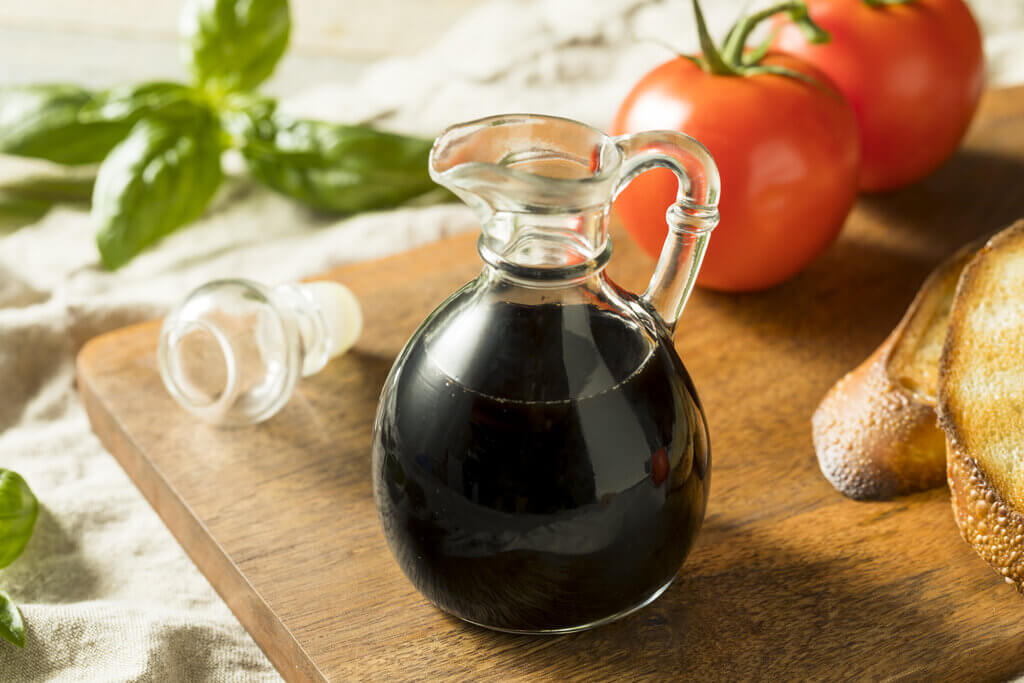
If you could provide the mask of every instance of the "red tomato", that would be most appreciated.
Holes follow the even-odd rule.
[[[787,55],[768,55],[761,64],[788,68],[816,79],[818,86],[790,77],[776,75],[720,76],[705,72],[687,59],[678,58],[661,65],[643,77],[626,97],[612,125],[616,134],[662,129],[680,130],[702,142],[715,158],[721,177],[720,223],[713,233],[697,283],[707,288],[731,291],[758,290],[778,284],[800,271],[836,238],[856,197],[859,155],[856,121],[849,106],[819,71]],[[637,177],[619,197],[614,206],[629,232],[649,254],[657,258],[667,232],[665,213],[677,193],[673,174],[660,168]]]
[[[780,30],[773,47],[810,62],[829,75],[853,107],[859,123],[862,143],[861,189],[888,190],[912,182],[931,172],[954,152],[973,115],[983,87],[984,66],[981,38],[976,22],[962,0],[918,0],[904,4],[872,6],[862,0],[806,0],[811,18],[832,35],[829,44],[810,45],[795,25],[779,20]]]

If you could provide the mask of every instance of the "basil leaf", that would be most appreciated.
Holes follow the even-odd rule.
[[[131,87],[114,89],[96,93],[71,85],[49,85],[19,86],[0,89],[0,153],[39,158],[70,165],[97,163],[122,139],[141,116],[170,108],[171,104],[187,100],[188,91],[184,86],[172,83],[155,82]]]
[[[20,612],[7,593],[0,589],[0,636],[21,649],[25,646],[25,638],[23,621]]]
[[[20,555],[30,539],[38,513],[38,502],[28,485],[20,475],[10,470],[0,468],[0,568],[6,567]]]
[[[320,210],[352,213],[366,210],[392,207],[437,188],[428,173],[428,158],[433,141],[382,132],[366,126],[339,125],[309,120],[286,121],[279,118],[254,120],[242,142],[241,149],[251,175],[271,188]]]
[[[180,31],[183,57],[196,83],[215,95],[254,88],[271,74],[287,46],[291,25],[287,0],[189,0],[184,6],[180,20]]]
[[[63,177],[46,175],[32,175],[14,181],[0,183],[0,234],[7,233],[40,220],[57,202],[64,202],[88,205],[93,190],[94,176]]]
[[[65,164],[95,163],[101,160],[126,133],[130,125],[120,121],[95,120],[88,122],[80,121],[78,117],[82,109],[94,100],[91,92],[74,86],[58,85],[15,86],[0,89],[0,153],[39,158]]]
[[[186,124],[180,121],[173,125],[159,119],[141,119],[100,167],[93,194],[93,217],[98,226],[97,243],[104,265],[111,270],[119,267],[143,250],[177,228],[195,219],[205,210],[222,180],[220,129],[211,113],[198,111],[196,117]]]
[[[120,86],[96,93],[90,101],[82,109],[78,117],[79,121],[85,124],[108,122],[117,122],[123,125],[123,138],[141,117],[156,115],[169,120],[194,118],[196,108],[196,100],[202,97],[192,89],[179,83],[162,81],[154,81],[136,85]]]
[[[38,221],[52,208],[54,202],[9,195],[0,190],[0,236],[9,233]]]
[[[90,174],[79,174],[55,175],[33,174],[7,182],[0,182],[0,196],[51,203],[57,202],[88,203],[91,198],[95,177]]]

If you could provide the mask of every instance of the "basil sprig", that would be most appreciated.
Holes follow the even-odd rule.
[[[22,477],[13,471],[0,468],[0,569],[9,565],[22,553],[32,534],[38,513],[38,501]],[[24,627],[20,613],[8,594],[0,590],[0,637],[19,647],[24,647],[25,642]]]
[[[431,141],[378,131],[368,126],[345,126],[310,120],[290,120],[275,113],[276,102],[254,91],[271,74],[287,46],[291,25],[287,0],[186,0],[180,23],[183,58],[191,75],[191,83],[151,82],[96,91],[65,84],[34,85],[0,88],[0,153],[40,158],[67,165],[100,164],[91,200],[100,258],[107,268],[116,269],[172,231],[196,219],[205,210],[222,181],[220,157],[225,148],[239,148],[254,180],[319,210],[347,213],[392,207],[437,189],[426,171]],[[54,200],[23,186],[16,192],[0,187],[0,218],[24,221],[39,217]]]
[[[397,205],[436,188],[429,176],[426,160],[432,141],[378,131],[366,126],[347,126],[308,120],[291,120],[274,115],[251,129],[243,141],[241,150],[251,175],[269,187],[320,210],[351,213]]]

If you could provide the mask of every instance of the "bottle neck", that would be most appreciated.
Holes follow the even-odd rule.
[[[605,205],[589,210],[569,213],[549,214],[500,212],[495,214],[486,222],[478,243],[478,251],[485,262],[506,276],[528,285],[539,286],[557,286],[591,277],[602,271],[611,257],[612,246],[608,233],[609,207]]]

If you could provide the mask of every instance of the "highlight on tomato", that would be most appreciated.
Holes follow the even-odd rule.
[[[817,44],[807,41],[799,25],[779,18],[773,48],[795,55],[826,73],[848,100],[857,115],[862,144],[861,188],[870,191],[889,190],[914,182],[932,171],[955,152],[976,110],[984,82],[984,61],[981,36],[976,22],[963,0],[806,0],[811,19],[833,36],[829,44]]]
[[[824,73],[792,56],[769,53],[767,42],[750,51],[744,46],[755,26],[781,12],[786,14],[811,42],[820,43],[829,38],[808,16],[804,2],[785,2],[739,20],[718,48],[710,38],[698,0],[692,0],[702,54],[671,59],[645,75],[625,98],[612,125],[616,134],[659,129],[679,130],[697,138],[709,149],[719,167],[722,183],[720,207],[721,221],[712,236],[698,280],[702,287],[727,291],[751,291],[771,287],[797,274],[836,238],[854,202],[857,191],[860,145],[853,111]],[[616,200],[615,209],[631,236],[653,257],[658,256],[666,234],[665,212],[675,197],[676,183],[671,173],[658,168],[635,179]]]

